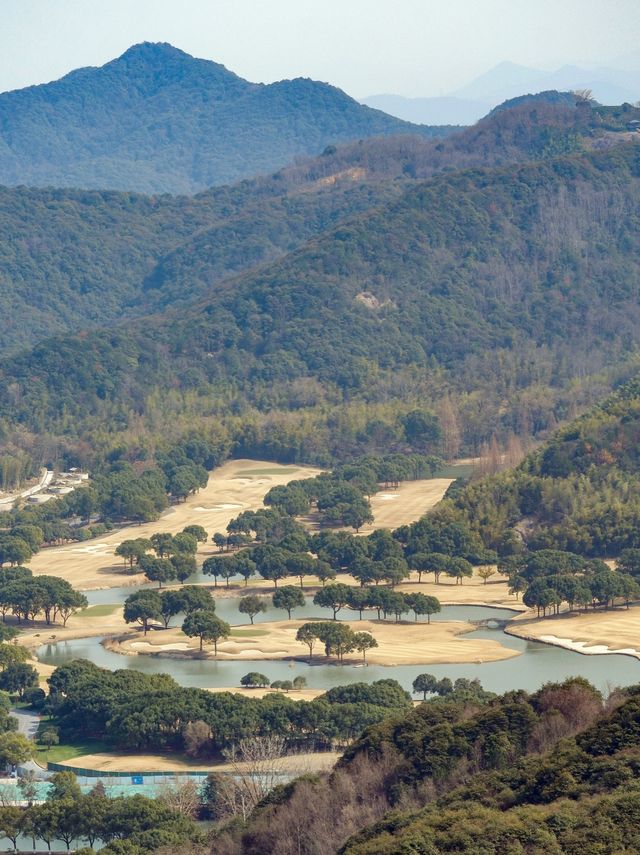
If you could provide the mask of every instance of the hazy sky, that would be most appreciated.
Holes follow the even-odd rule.
[[[166,41],[194,55],[217,60],[249,80],[267,82],[288,77],[306,76],[336,84],[357,98],[388,91],[410,96],[446,94],[503,60],[550,69],[566,64],[596,65],[614,62],[627,54],[635,53],[635,66],[640,65],[640,0],[0,0],[0,91],[54,79],[76,67],[101,64],[122,53],[131,44],[142,41]]]

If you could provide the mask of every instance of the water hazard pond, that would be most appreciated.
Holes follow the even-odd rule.
[[[259,660],[226,661],[178,659],[140,655],[136,656],[121,655],[103,648],[100,637],[65,641],[44,645],[37,650],[37,656],[43,663],[58,666],[76,658],[85,658],[104,668],[113,669],[132,668],[147,673],[169,673],[181,685],[192,687],[238,687],[241,676],[253,670],[261,671],[271,680],[291,680],[300,675],[306,677],[309,688],[323,689],[358,681],[371,681],[393,677],[410,691],[412,682],[418,674],[426,672],[454,680],[459,677],[478,678],[486,689],[499,693],[512,689],[535,690],[544,683],[578,675],[585,677],[600,689],[640,683],[640,660],[624,655],[585,655],[549,645],[530,642],[508,635],[500,628],[482,627],[468,637],[489,638],[521,653],[518,657],[500,661],[484,663],[414,665],[388,667],[379,665],[310,665],[303,661],[281,661]],[[473,606],[444,606],[441,613],[431,619],[474,621],[492,618],[504,621],[515,614],[512,610]],[[237,610],[238,598],[219,599],[216,603],[216,614],[233,624],[245,622]],[[326,611],[313,606],[309,600],[304,609],[296,609],[295,618],[327,618]],[[256,623],[266,620],[282,620],[287,614],[271,608],[267,613],[256,617]],[[110,603],[119,599],[112,588]]]

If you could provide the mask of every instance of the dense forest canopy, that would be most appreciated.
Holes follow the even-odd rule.
[[[374,137],[338,147],[328,146],[321,156],[298,161],[275,173],[203,192],[193,197],[53,189],[0,189],[0,309],[7,317],[0,352],[20,350],[54,333],[106,324],[198,298],[223,279],[283,255],[346,218],[396,199],[409,185],[442,172],[477,166],[493,166],[551,157],[594,143],[593,135],[603,134],[601,108],[577,109],[573,95],[557,104],[540,95],[533,103],[516,104],[445,140],[433,141],[415,136]]]
[[[242,418],[241,432],[282,410],[304,432],[303,423],[329,427],[336,407],[380,407],[379,420],[389,428],[388,405],[394,422],[420,398],[458,425],[463,447],[472,450],[493,436],[528,435],[544,430],[605,390],[607,384],[632,373],[637,350],[638,292],[637,208],[640,156],[634,142],[600,152],[578,153],[527,164],[452,173],[411,185],[399,197],[340,222],[272,263],[200,290],[201,300],[106,330],[48,339],[1,365],[0,411],[10,431],[18,425],[34,433],[87,435],[98,425],[120,430],[147,424],[152,411],[176,425],[179,419]],[[174,257],[175,289],[199,279],[186,252]],[[347,443],[340,437],[342,448],[305,456],[308,461],[345,457]],[[214,276],[215,258],[208,257],[201,283]],[[343,195],[345,206],[357,203],[358,189]],[[176,397],[167,411],[167,395]]]
[[[495,697],[468,681],[446,697],[429,700],[411,711],[368,728],[330,775],[308,775],[274,792],[261,803],[246,822],[231,823],[214,838],[215,855],[255,855],[266,851],[278,855],[298,852],[307,855],[398,855],[402,853],[489,855],[516,853],[570,855],[637,851],[638,769],[638,687],[613,694],[606,702],[597,690],[579,677],[558,684],[547,684],[534,694],[518,691]]]

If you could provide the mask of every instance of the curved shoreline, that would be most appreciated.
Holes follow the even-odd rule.
[[[552,634],[537,636],[528,634],[524,632],[517,632],[508,624],[504,629],[504,633],[530,642],[545,644],[589,656],[623,655],[640,660],[640,650],[633,648],[612,648],[605,644],[598,644],[561,637]]]

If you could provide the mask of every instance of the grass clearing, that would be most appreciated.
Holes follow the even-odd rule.
[[[83,755],[101,752],[110,750],[108,745],[100,740],[85,739],[69,743],[62,742],[49,748],[43,745],[37,744],[35,759],[38,764],[44,767],[50,762],[59,762],[69,760]],[[40,723],[38,730],[38,735],[47,729],[56,728],[55,720],[43,718]]]
[[[76,617],[81,618],[88,618],[109,616],[113,614],[122,607],[122,604],[97,604],[89,607],[76,614]]]
[[[433,478],[449,478],[451,479],[466,478],[470,477],[474,469],[474,465],[465,463],[463,464],[455,464],[445,465],[434,473]]]

